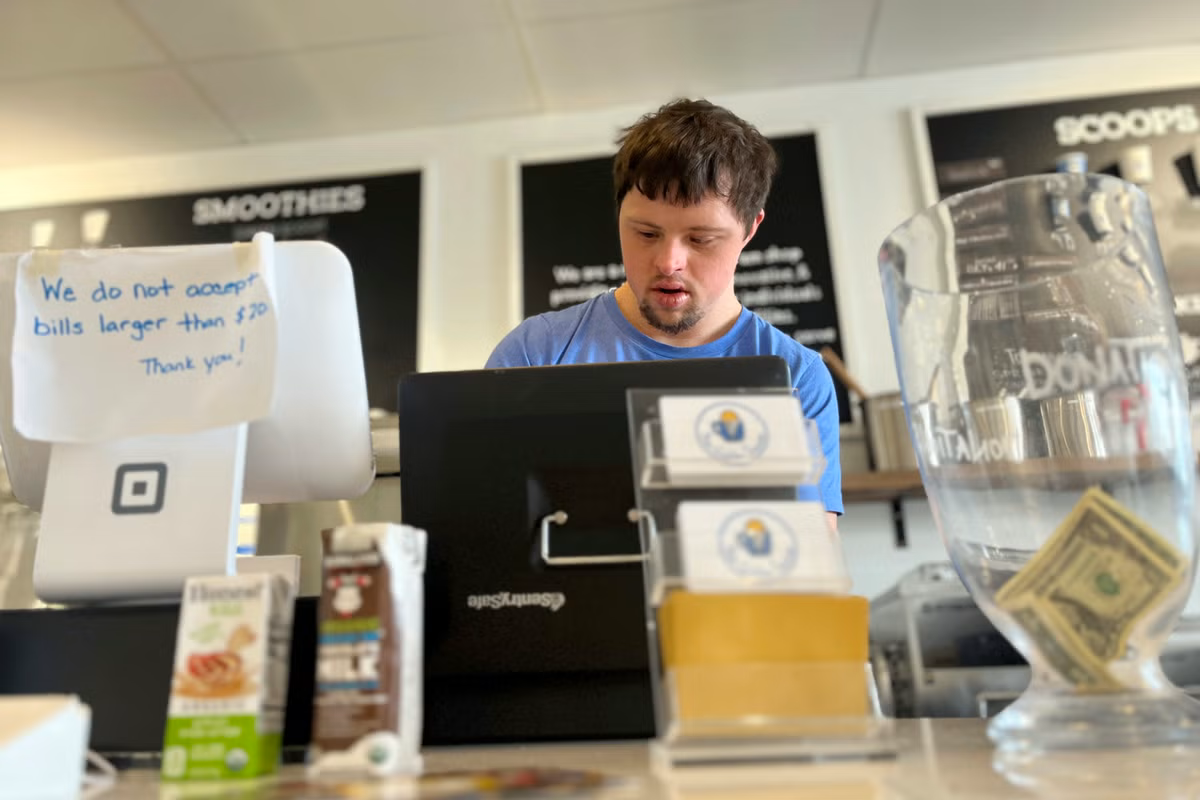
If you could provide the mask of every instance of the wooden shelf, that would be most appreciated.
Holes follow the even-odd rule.
[[[1116,457],[1059,457],[1032,459],[1006,464],[953,464],[934,468],[934,473],[939,481],[963,487],[984,489],[992,487],[1020,488],[1025,487],[1055,490],[1082,490],[1094,485],[1106,483],[1126,483],[1169,476],[1173,465],[1161,454],[1156,452]]]
[[[995,465],[961,464],[935,468],[939,479],[969,488],[984,488],[1003,485],[1013,488],[1027,486],[1059,490],[1076,488],[1083,489],[1100,483],[1129,481],[1169,473],[1171,466],[1160,454],[1141,454],[1134,458],[1061,458],[1033,459],[1008,465],[1003,472]],[[908,498],[926,497],[919,470],[896,470],[844,474],[842,482],[844,503],[890,502]]]
[[[881,471],[844,474],[842,480],[843,502],[848,503],[887,502],[907,498],[918,498],[926,496],[919,471],[915,470],[897,470],[895,471]]]

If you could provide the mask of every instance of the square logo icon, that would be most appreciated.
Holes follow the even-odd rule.
[[[163,507],[167,474],[167,467],[164,462],[123,464],[116,469],[112,501],[112,512],[119,515],[128,514],[150,514],[160,512]]]

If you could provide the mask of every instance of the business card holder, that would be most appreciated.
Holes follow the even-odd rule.
[[[646,611],[657,734],[653,747],[655,766],[664,770],[893,757],[896,751],[892,721],[882,715],[867,655],[868,601],[848,594],[849,582],[839,544],[815,491],[825,463],[812,421],[795,419],[808,452],[787,452],[786,464],[752,464],[721,483],[704,476],[705,466],[696,463],[686,470],[670,469],[664,443],[672,426],[697,427],[696,420],[665,419],[662,412],[682,405],[659,402],[665,397],[698,392],[635,389],[627,392],[639,529],[645,554]],[[730,407],[755,408],[755,397],[778,397],[779,391],[722,391]],[[682,404],[706,414],[709,403]],[[719,464],[707,472],[719,475]]]

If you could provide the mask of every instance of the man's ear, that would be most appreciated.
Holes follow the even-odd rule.
[[[765,217],[765,210],[760,210],[752,222],[743,242],[743,248],[751,241]]]

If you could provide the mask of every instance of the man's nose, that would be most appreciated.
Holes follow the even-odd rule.
[[[682,270],[687,262],[687,256],[686,249],[681,241],[663,238],[655,252],[654,265],[661,274],[670,274]]]

